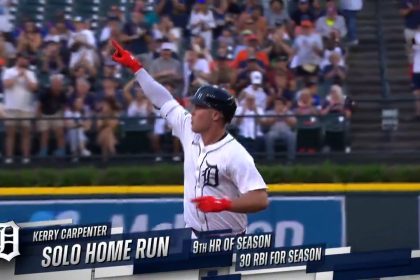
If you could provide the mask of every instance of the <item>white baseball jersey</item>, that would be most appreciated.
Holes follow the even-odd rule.
[[[217,213],[204,213],[198,210],[191,200],[197,197],[206,196],[214,196],[218,198],[226,197],[230,199],[234,199],[249,191],[267,188],[266,184],[256,168],[252,156],[230,134],[214,144],[205,146],[200,135],[192,131],[191,124],[191,114],[184,109],[177,101],[172,100],[165,103],[161,109],[161,114],[169,123],[173,130],[173,134],[179,138],[183,146],[184,152],[184,218],[187,226],[199,231],[207,231],[231,229],[233,233],[239,233],[245,230],[247,225],[247,214],[236,213],[225,211]]]

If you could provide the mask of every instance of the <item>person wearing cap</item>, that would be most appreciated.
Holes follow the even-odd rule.
[[[74,18],[75,31],[71,35],[68,42],[68,47],[71,51],[69,66],[71,70],[73,68],[82,61],[92,67],[96,65],[96,59],[97,59],[95,51],[96,45],[96,40],[93,31],[88,28],[88,24],[85,19],[79,16]]]
[[[236,112],[236,117],[234,121],[235,124],[238,128],[238,140],[245,148],[250,154],[254,154],[254,153],[259,151],[263,140],[263,135],[261,125],[265,123],[262,117],[265,114],[264,109],[257,104],[256,97],[253,93],[243,92],[243,98]]]
[[[347,29],[344,17],[338,14],[336,7],[328,7],[327,11],[325,16],[321,16],[316,22],[316,30],[325,38],[329,38],[332,33],[336,33],[338,38],[344,39],[347,33]]]
[[[2,79],[4,91],[4,106],[6,118],[10,118],[10,120],[5,121],[6,133],[6,154],[5,163],[8,164],[13,163],[15,136],[18,129],[21,133],[22,163],[26,164],[30,162],[31,134],[31,123],[30,118],[33,118],[35,113],[34,94],[38,86],[38,82],[35,73],[28,69],[29,63],[29,58],[28,54],[22,53],[18,53],[15,64],[13,67],[5,69],[2,76]]]
[[[173,43],[167,42],[163,42],[160,48],[160,56],[153,61],[150,68],[150,72],[153,77],[160,82],[170,82],[175,85],[175,88],[179,90],[182,85],[183,81],[182,68],[180,61],[174,58],[173,55],[175,48]]]
[[[311,21],[307,20],[301,22],[302,29],[302,33],[295,40],[293,44],[294,54],[291,64],[291,68],[294,69],[298,77],[305,77],[316,76],[319,70],[319,65],[321,61],[321,57],[323,53],[323,44],[321,36],[313,30],[313,25]]]
[[[240,51],[236,56],[233,62],[233,67],[238,69],[241,65],[241,63],[246,61],[251,57],[255,57],[259,60],[264,64],[264,67],[268,67],[269,63],[268,57],[266,52],[262,50],[260,50],[259,42],[257,37],[255,34],[251,34],[246,37],[246,44],[247,44],[246,48]]]
[[[247,87],[243,89],[240,96],[240,100],[242,100],[245,96],[250,95],[254,96],[257,107],[263,109],[261,110],[265,110],[267,106],[267,94],[262,87],[263,77],[262,73],[258,71],[252,71],[250,74],[250,79],[251,83]]]
[[[173,134],[180,139],[184,150],[184,219],[187,227],[192,229],[192,237],[203,237],[211,231],[222,230],[229,236],[235,236],[242,235],[246,232],[247,220],[246,214],[263,210],[268,207],[267,186],[255,166],[252,156],[227,132],[226,127],[235,115],[236,107],[235,99],[224,90],[213,86],[204,86],[199,89],[191,100],[193,107],[191,114],[185,110],[162,85],[155,81],[135,58],[114,40],[113,44],[116,50],[113,56],[114,60],[132,71],[144,92],[156,108],[159,108],[161,115],[169,122]]]

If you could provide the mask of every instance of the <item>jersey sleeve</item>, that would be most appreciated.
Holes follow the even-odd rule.
[[[244,194],[250,191],[262,189],[267,189],[267,186],[258,170],[255,165],[253,158],[248,154],[244,150],[244,153],[238,154],[232,157],[229,166],[231,178],[242,194]]]
[[[185,141],[193,134],[191,127],[191,114],[186,110],[175,100],[172,100],[167,102],[162,106],[160,111],[161,115],[169,124],[171,126],[173,135],[179,138],[184,146]]]

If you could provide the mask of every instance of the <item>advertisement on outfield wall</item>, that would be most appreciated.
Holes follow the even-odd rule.
[[[183,200],[176,198],[162,198],[158,199],[86,199],[6,201],[0,202],[0,222],[12,220],[16,222],[42,221],[72,218],[73,224],[84,224],[110,222],[113,227],[123,227],[124,231],[129,233],[178,228],[182,228],[185,226],[183,218]],[[268,209],[262,212],[248,216],[249,223],[247,233],[273,232],[275,236],[275,246],[296,246],[321,243],[326,243],[327,247],[341,247],[346,245],[345,197],[272,197],[270,201],[270,205]]]

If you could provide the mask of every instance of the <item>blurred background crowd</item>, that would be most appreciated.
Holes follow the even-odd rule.
[[[251,153],[265,160],[274,161],[279,150],[288,162],[293,162],[297,154],[336,151],[351,152],[349,127],[353,106],[346,89],[347,56],[352,46],[359,44],[356,17],[363,5],[362,0],[139,0],[134,1],[18,0],[1,2],[0,65],[2,73],[0,88],[2,103],[4,162],[12,163],[18,154],[24,164],[35,158],[70,156],[72,160],[99,155],[105,160],[122,154],[147,153],[155,161],[169,160],[182,161],[180,143],[169,134],[170,129],[145,97],[131,74],[110,59],[114,50],[109,41],[115,39],[142,61],[144,66],[156,80],[162,83],[184,107],[190,108],[189,99],[201,85],[212,84],[224,88],[237,98],[238,110],[229,130]],[[56,7],[56,11],[40,18],[35,15],[37,10]],[[20,15],[11,22],[7,18],[17,10],[21,4]]]

